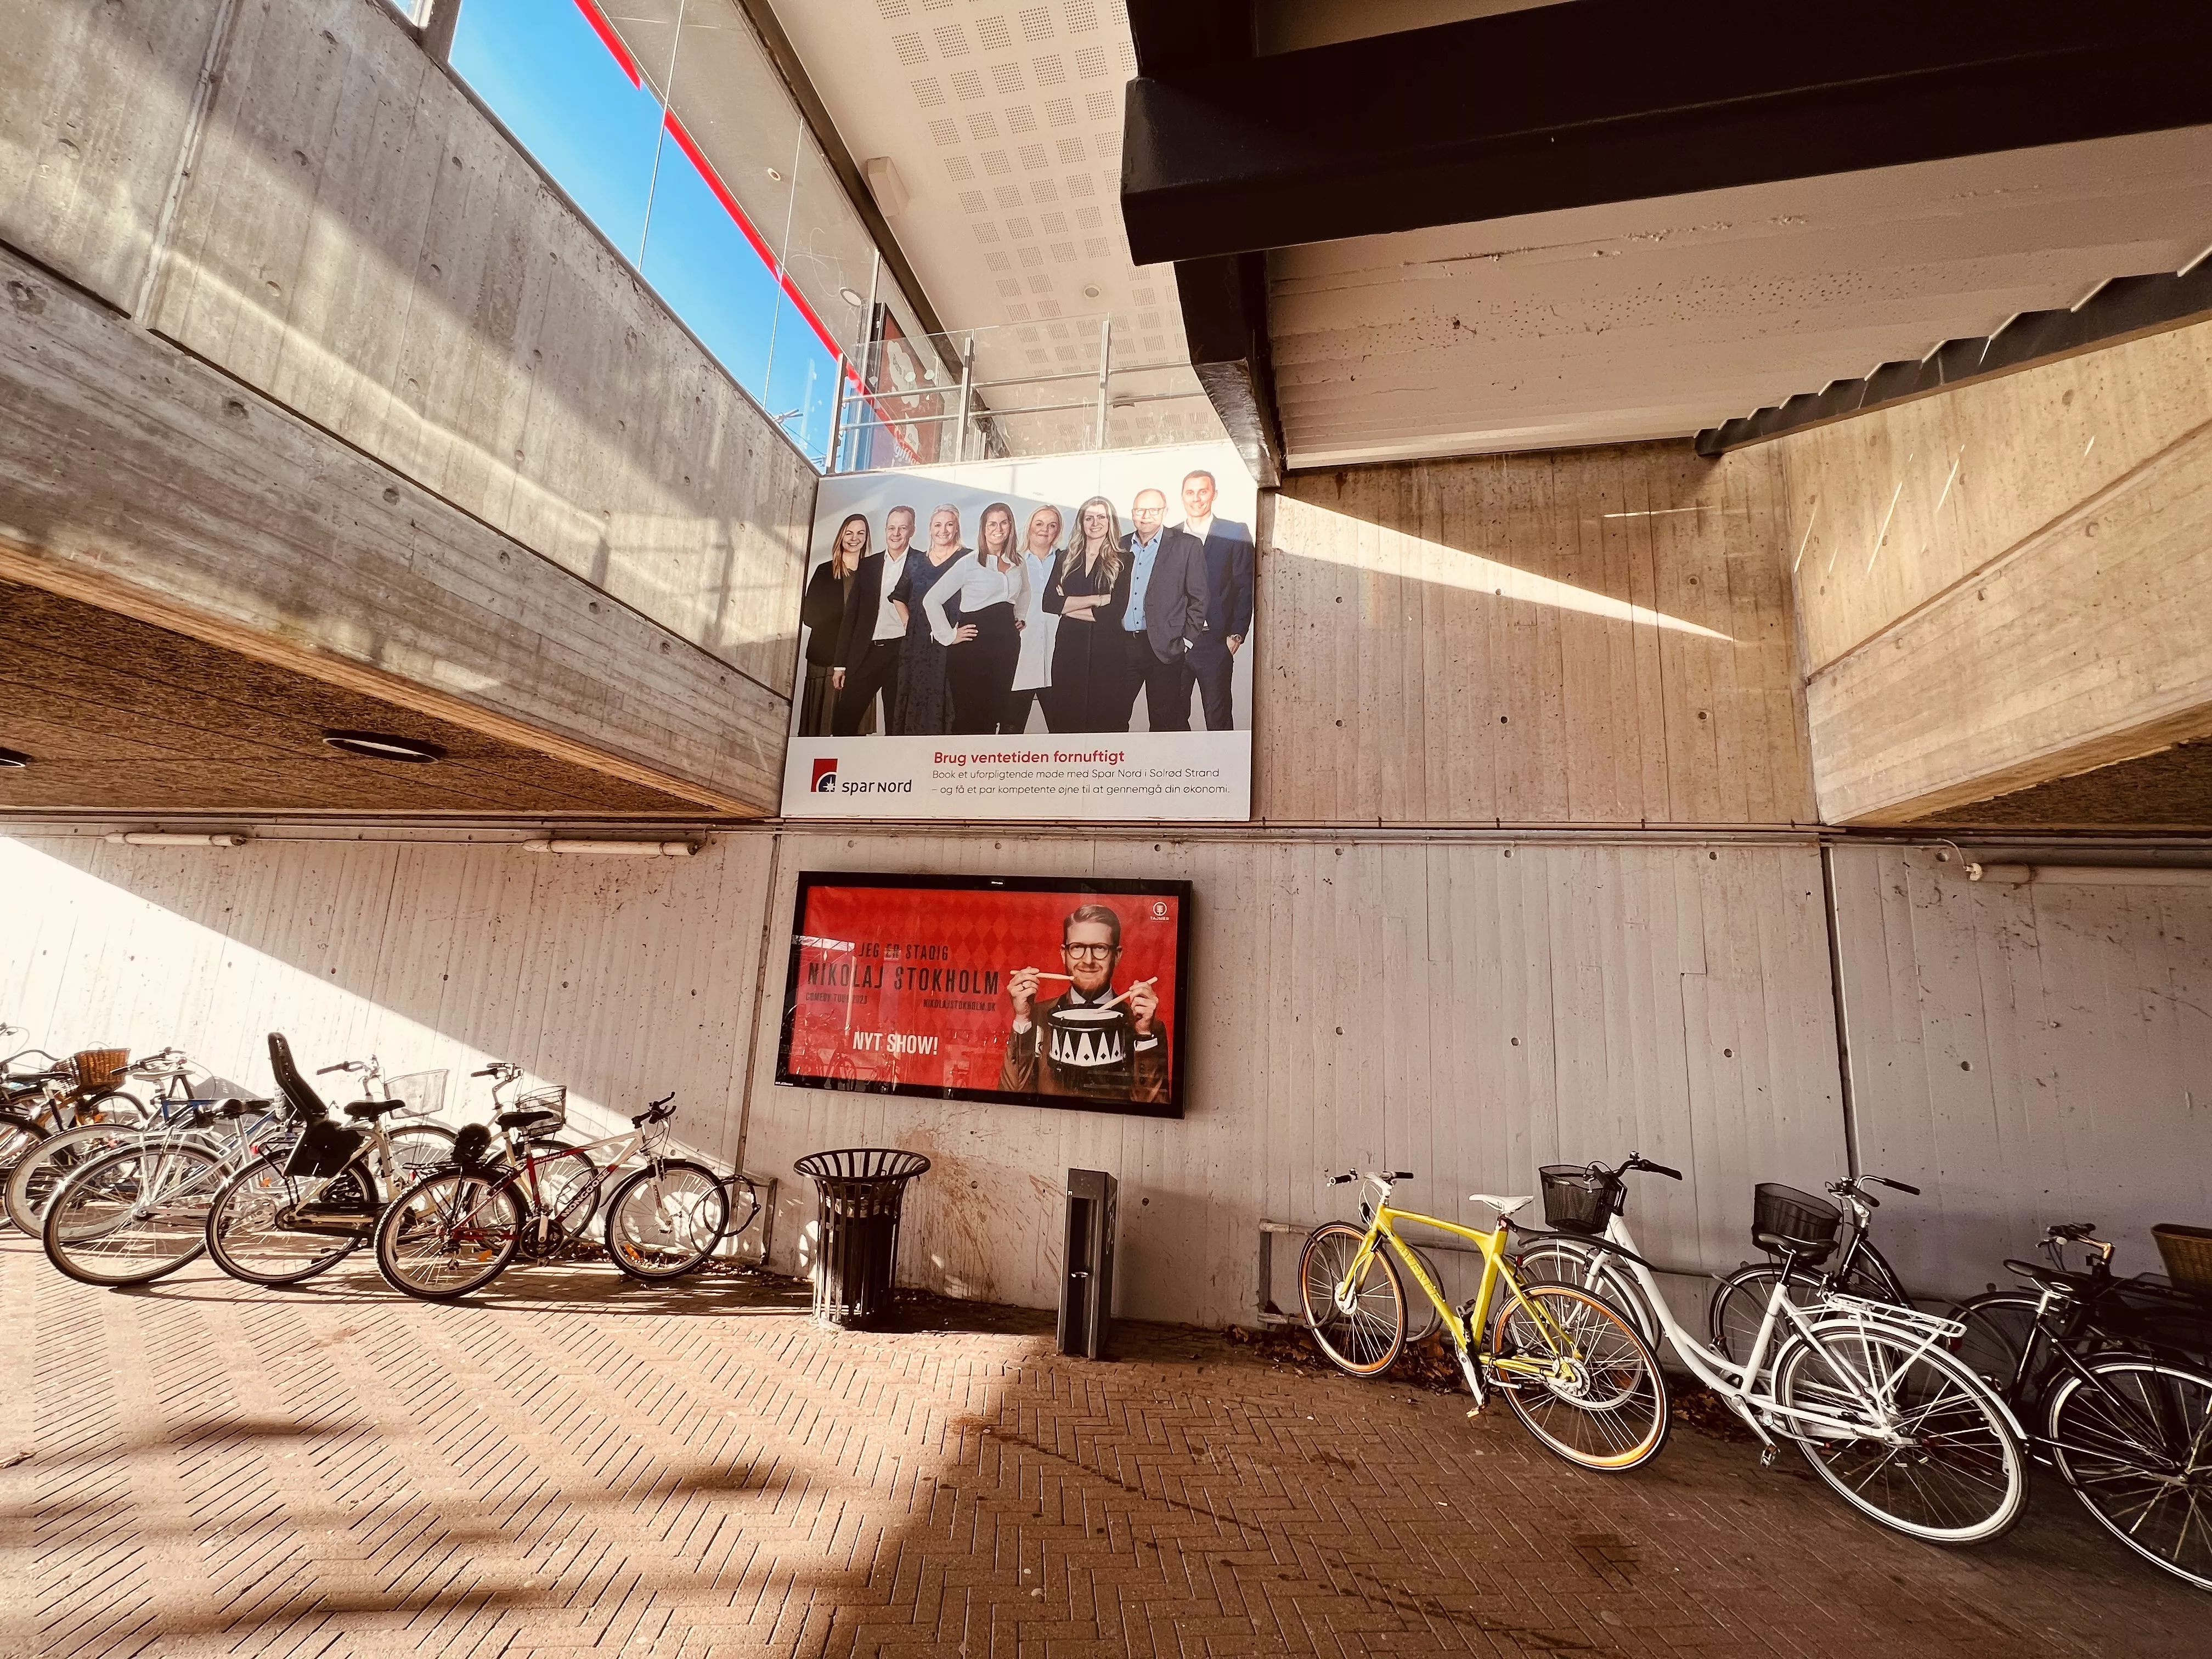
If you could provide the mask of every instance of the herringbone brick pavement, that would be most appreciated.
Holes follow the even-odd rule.
[[[1787,1464],[1762,1472],[1747,1449],[1681,1431],[1655,1465],[1625,1479],[1583,1474],[1540,1452],[1502,1409],[1470,1424],[1459,1399],[1296,1370],[1208,1334],[1126,1326],[1117,1363],[1060,1360],[1035,1319],[978,1310],[978,1328],[860,1335],[816,1330],[775,1282],[718,1278],[669,1289],[624,1285],[604,1263],[514,1270],[490,1297],[446,1309],[400,1301],[366,1263],[295,1293],[250,1291],[200,1266],[138,1293],[76,1287],[12,1234],[0,1242],[0,1653],[8,1659],[417,1655],[709,1659],[709,1656],[1175,1656],[1468,1652],[1487,1656],[2204,1655],[2212,1601],[2134,1563],[2077,1520],[2049,1481],[2024,1526],[1985,1551],[1945,1553],[1873,1530]]]

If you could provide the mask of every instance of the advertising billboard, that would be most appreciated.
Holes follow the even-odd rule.
[[[966,820],[1240,821],[1249,817],[1256,590],[1256,487],[1227,443],[833,475],[821,481],[802,607],[799,678],[783,795],[786,817]]]
[[[1171,882],[802,872],[799,884],[775,1078],[782,1084],[1167,1117],[1183,1115],[1181,1018],[1188,1005],[1188,884]]]

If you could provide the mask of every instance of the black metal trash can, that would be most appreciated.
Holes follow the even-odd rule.
[[[817,1152],[797,1160],[794,1170],[814,1181],[817,1192],[818,1234],[812,1274],[814,1317],[823,1323],[847,1328],[867,1328],[888,1313],[893,1298],[898,1228],[906,1183],[930,1169],[930,1161],[921,1154],[892,1149],[860,1148]]]

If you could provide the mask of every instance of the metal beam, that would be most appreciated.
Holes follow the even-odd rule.
[[[1185,9],[1152,1],[1131,6],[1139,64],[1164,61],[1171,76],[1141,75],[1128,89],[1121,192],[1125,226],[1137,264],[1175,261],[2212,123],[2212,9],[2199,0],[1866,0],[1845,8],[1778,9],[1771,0],[1586,0],[1194,69],[1176,39]]]
[[[2129,276],[2108,283],[2074,308],[2022,313],[1991,336],[1948,340],[1923,360],[1887,362],[1861,379],[1832,382],[1819,393],[1804,394],[1698,434],[1696,451],[1710,457],[1783,435],[2136,338],[2212,319],[2212,257],[2180,273]]]

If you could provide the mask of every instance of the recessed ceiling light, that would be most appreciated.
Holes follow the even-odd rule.
[[[1102,290],[1098,285],[1094,283],[1086,285],[1081,289],[1084,298],[1090,300],[1095,300],[1100,297]]]
[[[321,739],[333,748],[365,757],[414,763],[428,763],[444,759],[447,752],[438,744],[385,733],[346,730],[325,730]]]
[[[783,180],[784,176],[779,169],[772,166],[764,169],[768,178],[773,181],[780,182]]]
[[[0,749],[0,768],[23,768],[31,764],[31,757],[26,754],[9,749]]]
[[[841,296],[848,305],[858,307],[866,303],[863,295],[850,286],[841,289],[840,293]]]

